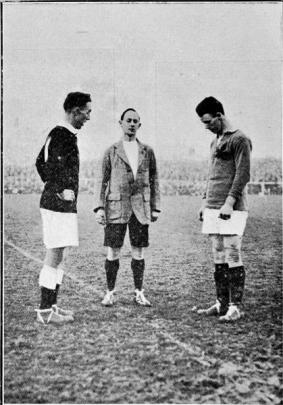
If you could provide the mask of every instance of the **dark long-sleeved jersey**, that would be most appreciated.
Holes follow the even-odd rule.
[[[45,184],[40,201],[40,207],[53,211],[75,213],[77,212],[77,199],[79,183],[79,152],[77,144],[77,136],[71,132],[66,128],[62,126],[57,126],[49,133],[47,141],[40,152],[36,161],[36,166],[39,174],[42,180]],[[75,201],[64,201],[58,195],[65,189],[69,189],[74,191],[75,197]],[[47,157],[45,162],[44,155]]]
[[[236,200],[234,209],[242,211],[247,209],[246,186],[250,178],[250,154],[252,146],[249,138],[240,131],[238,130],[232,132],[226,132],[217,146],[217,137],[211,144],[211,151],[209,173],[206,191],[204,197],[206,200],[206,207],[209,208],[219,209],[225,202],[227,196],[233,196]]]

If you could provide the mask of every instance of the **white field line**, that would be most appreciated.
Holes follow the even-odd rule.
[[[87,290],[93,294],[95,294],[101,297],[101,292],[90,286],[89,286],[75,276],[65,272],[63,276],[68,278],[78,285],[78,286]],[[32,260],[41,265],[43,265],[43,261],[37,258],[21,248],[17,246],[13,243],[12,242],[5,239],[4,242],[5,243],[16,250],[24,256],[31,260]]]
[[[6,244],[13,248],[19,252],[24,256],[40,264],[43,264],[43,261],[29,254],[29,253],[22,249],[18,247],[13,243],[5,239],[4,242]]]
[[[191,359],[192,359],[197,362],[206,367],[210,366],[214,363],[214,359],[211,359],[207,356],[205,356],[205,353],[198,347],[194,345],[194,346],[191,345],[180,341],[170,334],[169,333],[160,331],[159,333],[172,343],[176,345],[187,352],[191,357]]]
[[[204,359],[204,355],[198,347],[193,347],[187,344],[180,341],[170,334],[169,333],[160,331],[158,326],[151,325],[153,328],[168,340],[182,349],[188,352],[192,356],[194,360],[204,365],[210,364]],[[97,290],[87,285],[81,280],[76,277],[76,276],[65,273],[65,277],[70,279],[83,289],[87,290],[93,294],[97,294],[97,295],[101,296],[101,293]],[[37,258],[8,240],[4,240],[4,243],[13,248],[27,258],[36,262],[42,265],[43,261]]]

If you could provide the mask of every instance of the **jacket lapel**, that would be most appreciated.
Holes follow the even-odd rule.
[[[142,143],[141,144],[139,140],[137,140],[138,146],[138,168],[139,168],[145,156],[145,147]]]
[[[122,140],[116,143],[117,153],[122,160],[129,166],[131,167],[128,159],[124,149]],[[146,149],[144,145],[137,139],[138,149],[138,168],[139,168],[145,156]]]
[[[117,153],[122,160],[129,166],[130,166],[130,164],[124,149],[122,140],[120,141],[116,144],[117,152]]]

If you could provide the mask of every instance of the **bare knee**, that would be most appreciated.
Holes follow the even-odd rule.
[[[241,250],[241,238],[238,236],[232,236],[230,237],[225,237],[224,241],[225,251],[226,260],[230,267],[240,266],[242,265]]]
[[[111,261],[119,259],[120,255],[121,248],[114,248],[108,247],[107,254],[107,259]]]
[[[236,245],[231,245],[230,248],[229,257],[229,261],[231,261],[235,263],[239,262],[240,258],[241,258],[241,254],[239,250]]]
[[[215,263],[224,263],[225,257],[225,253],[223,240],[223,236],[219,235],[211,235],[210,237],[212,244],[212,248],[213,258]]]
[[[139,248],[131,246],[132,256],[133,259],[138,260],[142,260],[143,258],[143,252],[144,252],[143,248]]]
[[[62,262],[63,258],[64,251],[64,247],[57,248],[47,249],[46,255],[44,263],[50,266],[51,267],[55,268]]]

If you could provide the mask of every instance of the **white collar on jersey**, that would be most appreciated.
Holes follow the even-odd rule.
[[[72,134],[77,135],[78,131],[78,129],[74,128],[71,124],[66,121],[61,121],[58,125],[63,127],[69,130]]]

